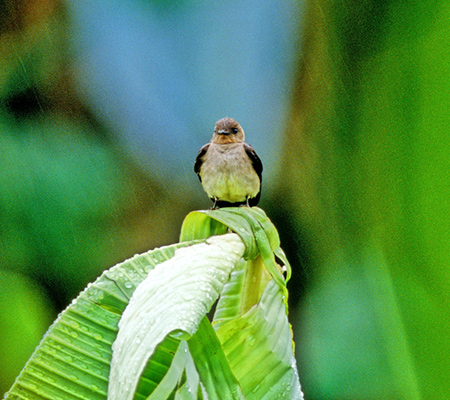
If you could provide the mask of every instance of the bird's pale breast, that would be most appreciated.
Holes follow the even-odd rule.
[[[251,161],[245,151],[243,143],[236,143],[223,145],[211,143],[204,159],[201,169],[201,177],[203,186],[209,197],[230,202],[241,202],[245,201],[247,197],[254,197],[260,192],[260,180],[254,169]]]

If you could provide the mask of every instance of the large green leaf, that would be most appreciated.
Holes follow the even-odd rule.
[[[192,355],[201,379],[207,391],[209,400],[237,399],[235,400],[245,399],[243,392],[236,378],[233,373],[217,336],[208,319],[204,316],[197,331],[188,342],[190,351]]]
[[[158,344],[170,334],[176,338],[189,339],[196,331],[200,322],[218,297],[232,270],[244,253],[243,243],[236,234],[229,234],[209,238],[206,242],[179,249],[171,259],[156,266],[135,292],[120,321],[118,335],[113,347],[113,357],[111,367],[109,394],[108,398],[112,400],[127,400],[132,398],[142,372]],[[222,392],[229,386],[224,383]],[[222,382],[215,382],[216,386],[220,386]]]
[[[293,352],[292,336],[286,313],[286,290],[281,268],[276,264],[274,252],[282,253],[277,232],[262,210],[231,209],[191,213],[183,224],[182,239],[200,239],[158,249],[133,258],[107,271],[83,292],[54,323],[8,394],[6,399],[106,399],[134,399],[256,399],[263,398],[302,399]],[[220,295],[212,325],[205,316]],[[241,235],[225,234],[205,239],[210,233],[223,233],[237,229]]]
[[[180,237],[180,241],[195,239],[199,239],[207,237],[219,231],[223,231],[225,227],[238,234],[246,245],[245,259],[250,260],[261,257],[267,270],[282,289],[287,300],[286,280],[284,278],[280,269],[275,260],[275,255],[284,263],[284,267],[287,272],[287,280],[291,274],[291,268],[280,246],[280,240],[276,229],[263,210],[257,207],[234,207],[217,210],[204,210],[191,212],[184,220]]]
[[[247,399],[277,398],[298,399],[302,398],[293,350],[292,334],[286,313],[286,298],[285,281],[281,282],[282,276],[273,256],[283,261],[289,276],[290,267],[282,249],[276,229],[261,209],[241,207],[217,210],[200,211],[189,214],[183,225],[181,239],[190,239],[207,235],[206,226],[216,231],[216,226],[208,218],[224,225],[240,235],[247,247],[245,255],[247,259],[235,268],[223,290],[214,315],[213,324],[231,367],[240,384]],[[253,291],[254,295],[248,294]]]
[[[292,333],[285,311],[283,292],[273,279],[266,287],[259,303],[248,312],[241,317],[229,320],[218,327],[217,333],[231,367],[243,390],[247,399],[303,399],[296,368],[296,362],[293,351]]]
[[[156,265],[173,257],[175,250],[198,242],[187,242],[153,250],[134,257],[104,272],[94,283],[89,285],[56,320],[47,333],[10,390],[6,395],[6,399],[40,399],[65,400],[85,398],[90,399],[106,399],[112,351],[111,347],[116,337],[119,319],[136,287]],[[161,375],[169,368],[171,359],[165,364],[166,357],[160,356]],[[172,354],[174,346],[158,349],[158,355]]]

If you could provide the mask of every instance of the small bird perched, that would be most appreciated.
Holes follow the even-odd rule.
[[[256,206],[260,198],[263,165],[252,146],[244,142],[245,138],[243,129],[238,122],[231,118],[223,118],[216,123],[213,136],[211,142],[203,146],[196,157],[194,170],[198,175],[205,191],[214,203],[212,208],[243,205],[250,206]]]

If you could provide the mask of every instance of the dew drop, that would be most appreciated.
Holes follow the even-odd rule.
[[[68,355],[64,355],[63,357],[65,361],[69,363],[73,362],[73,360],[72,356]]]
[[[194,299],[194,296],[190,293],[183,293],[182,296],[183,300],[188,301],[190,301]]]

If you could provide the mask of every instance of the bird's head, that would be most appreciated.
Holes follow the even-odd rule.
[[[243,129],[238,122],[231,118],[226,117],[220,120],[216,123],[212,140],[212,143],[224,144],[229,143],[235,143],[244,142],[245,138]]]

